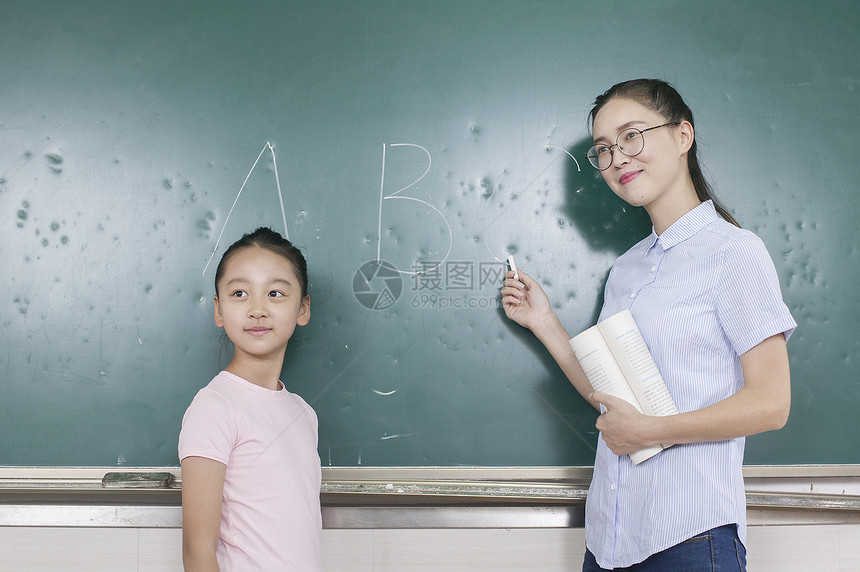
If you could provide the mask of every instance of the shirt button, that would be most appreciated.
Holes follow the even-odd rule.
[[[656,266],[652,266],[650,270],[652,273],[656,271],[657,267]]]
[[[633,292],[630,294],[630,298],[633,299],[635,298],[636,294],[637,293]]]
[[[611,483],[610,486],[610,490],[614,490],[613,491],[616,489],[616,485],[615,483]]]

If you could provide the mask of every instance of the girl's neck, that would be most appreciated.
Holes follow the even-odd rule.
[[[282,360],[262,361],[256,360],[252,362],[239,359],[235,356],[225,370],[244,379],[249,382],[264,388],[275,391],[280,389],[280,385],[279,380],[283,362]]]

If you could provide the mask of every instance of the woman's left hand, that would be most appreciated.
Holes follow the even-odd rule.
[[[603,439],[612,452],[619,456],[632,453],[653,444],[647,441],[647,428],[649,423],[653,418],[643,415],[634,406],[623,400],[604,393],[594,392],[590,397],[590,401],[602,404],[601,413],[596,422],[596,427],[601,433]]]

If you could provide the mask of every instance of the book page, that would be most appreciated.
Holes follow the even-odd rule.
[[[606,341],[605,334],[601,333],[600,325],[595,325],[568,341],[593,389],[621,399],[631,404],[641,413],[645,413],[631,387]],[[630,454],[630,458],[634,464],[638,464],[660,452],[664,447],[660,445],[654,445]],[[629,320],[636,328],[631,315]]]
[[[586,376],[594,390],[612,395],[630,403],[640,411],[644,413],[643,409],[625,379],[623,374],[597,326],[593,326],[571,339],[569,343]]]
[[[665,447],[661,445],[653,445],[655,446],[650,446],[630,454],[629,456],[634,464],[638,464],[652,457],[663,450]]]
[[[630,312],[626,310],[598,324],[608,347],[613,352],[620,368],[628,382],[632,391],[640,402],[643,412],[648,415],[662,416],[679,413],[677,408],[636,325]]]

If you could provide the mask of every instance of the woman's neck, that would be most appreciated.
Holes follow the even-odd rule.
[[[670,192],[663,193],[658,199],[645,206],[654,227],[655,232],[658,236],[683,216],[701,204],[692,181],[687,177],[679,182],[675,189]]]

